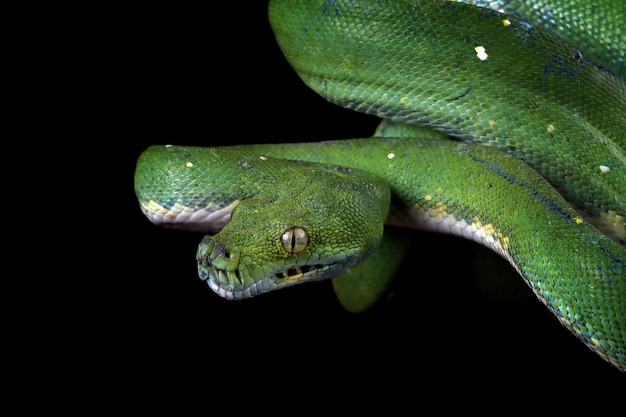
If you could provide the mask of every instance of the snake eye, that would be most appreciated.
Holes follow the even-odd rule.
[[[283,233],[280,239],[283,247],[285,251],[289,253],[294,254],[298,253],[304,250],[308,246],[309,242],[309,238],[307,232],[303,229],[299,227],[295,227],[287,230]]]

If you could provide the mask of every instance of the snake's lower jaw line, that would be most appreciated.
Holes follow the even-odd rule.
[[[304,274],[298,273],[292,275],[288,278],[283,278],[282,282],[279,280],[280,276],[278,273],[276,283],[271,277],[251,282],[246,285],[238,271],[233,272],[227,271],[213,267],[209,264],[198,263],[198,274],[201,280],[206,281],[210,288],[220,296],[229,300],[238,300],[250,298],[263,293],[289,285],[297,283]]]
[[[318,281],[330,278],[338,274],[345,269],[343,266],[340,268],[322,265],[292,267],[286,270],[282,270],[258,280],[244,279],[240,271],[228,271],[217,268],[209,262],[198,261],[198,274],[201,280],[206,281],[210,288],[220,296],[229,300],[240,300],[250,298],[268,292],[302,283]]]

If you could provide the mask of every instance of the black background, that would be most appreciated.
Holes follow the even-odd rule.
[[[584,388],[602,393],[607,383],[624,382],[626,378],[578,342],[523,286],[515,286],[521,279],[497,257],[470,242],[429,234],[418,234],[424,245],[412,256],[413,266],[404,270],[404,280],[396,297],[372,311],[355,315],[343,311],[334,296],[330,282],[304,284],[244,301],[227,301],[217,296],[196,275],[195,252],[202,235],[159,229],[141,215],[133,190],[133,166],[140,153],[151,144],[228,145],[249,142],[309,141],[370,136],[377,120],[330,105],[305,87],[290,68],[276,46],[266,16],[266,1],[247,4],[218,2],[198,9],[171,6],[134,11],[123,25],[123,37],[110,70],[123,88],[115,85],[116,105],[107,112],[111,128],[112,142],[125,154],[121,166],[124,207],[119,211],[123,219],[114,229],[120,242],[112,257],[113,269],[101,284],[110,296],[101,315],[102,335],[114,356],[131,363],[129,378],[140,384],[158,384],[192,375],[235,397],[250,395],[247,390],[298,392],[317,378],[320,392],[348,386],[370,390],[426,383],[427,392],[458,392],[480,386],[489,389],[517,384],[527,378],[533,389],[543,390],[553,386],[575,389],[578,381],[595,381]],[[516,294],[503,300],[489,296],[481,282],[495,276]],[[225,388],[219,381],[236,374],[239,381]],[[109,161],[118,170],[118,155]],[[516,391],[521,396],[538,394]]]

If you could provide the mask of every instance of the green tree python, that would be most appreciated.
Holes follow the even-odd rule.
[[[560,322],[597,355],[626,373],[626,88],[623,80],[626,75],[626,3],[621,0],[597,0],[591,9],[586,1],[552,0],[549,5],[536,1],[481,1],[474,4],[442,0],[390,1],[337,1],[272,0],[268,16],[281,51],[305,84],[332,103],[383,119],[373,137],[306,143],[212,147],[152,146],[141,154],[135,171],[135,191],[142,211],[152,222],[166,227],[207,232],[197,251],[198,273],[219,296],[239,300],[300,283],[331,278],[342,305],[352,312],[367,309],[383,295],[402,254],[401,235],[389,226],[447,233],[474,240],[503,256]]]

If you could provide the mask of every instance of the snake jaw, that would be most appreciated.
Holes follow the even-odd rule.
[[[244,265],[240,262],[242,258],[241,251],[236,248],[230,248],[213,236],[206,236],[198,247],[197,256],[198,272],[199,278],[206,282],[213,291],[222,297],[231,300],[239,300],[253,297],[267,292],[305,282],[312,282],[330,278],[349,267],[357,263],[356,256],[337,255],[325,257],[312,265],[295,265],[296,257],[292,259],[288,266],[284,265],[280,269],[273,266],[265,267],[259,266],[255,268]],[[257,273],[260,278],[255,278],[255,271],[262,271],[262,275]]]
[[[251,278],[245,278],[240,269],[230,271],[216,267],[209,261],[205,262],[198,260],[198,267],[199,277],[208,284],[213,291],[222,297],[231,300],[238,300],[250,298],[258,295],[304,282],[313,282],[329,278],[341,272],[331,265],[295,266],[282,270],[258,280]]]

